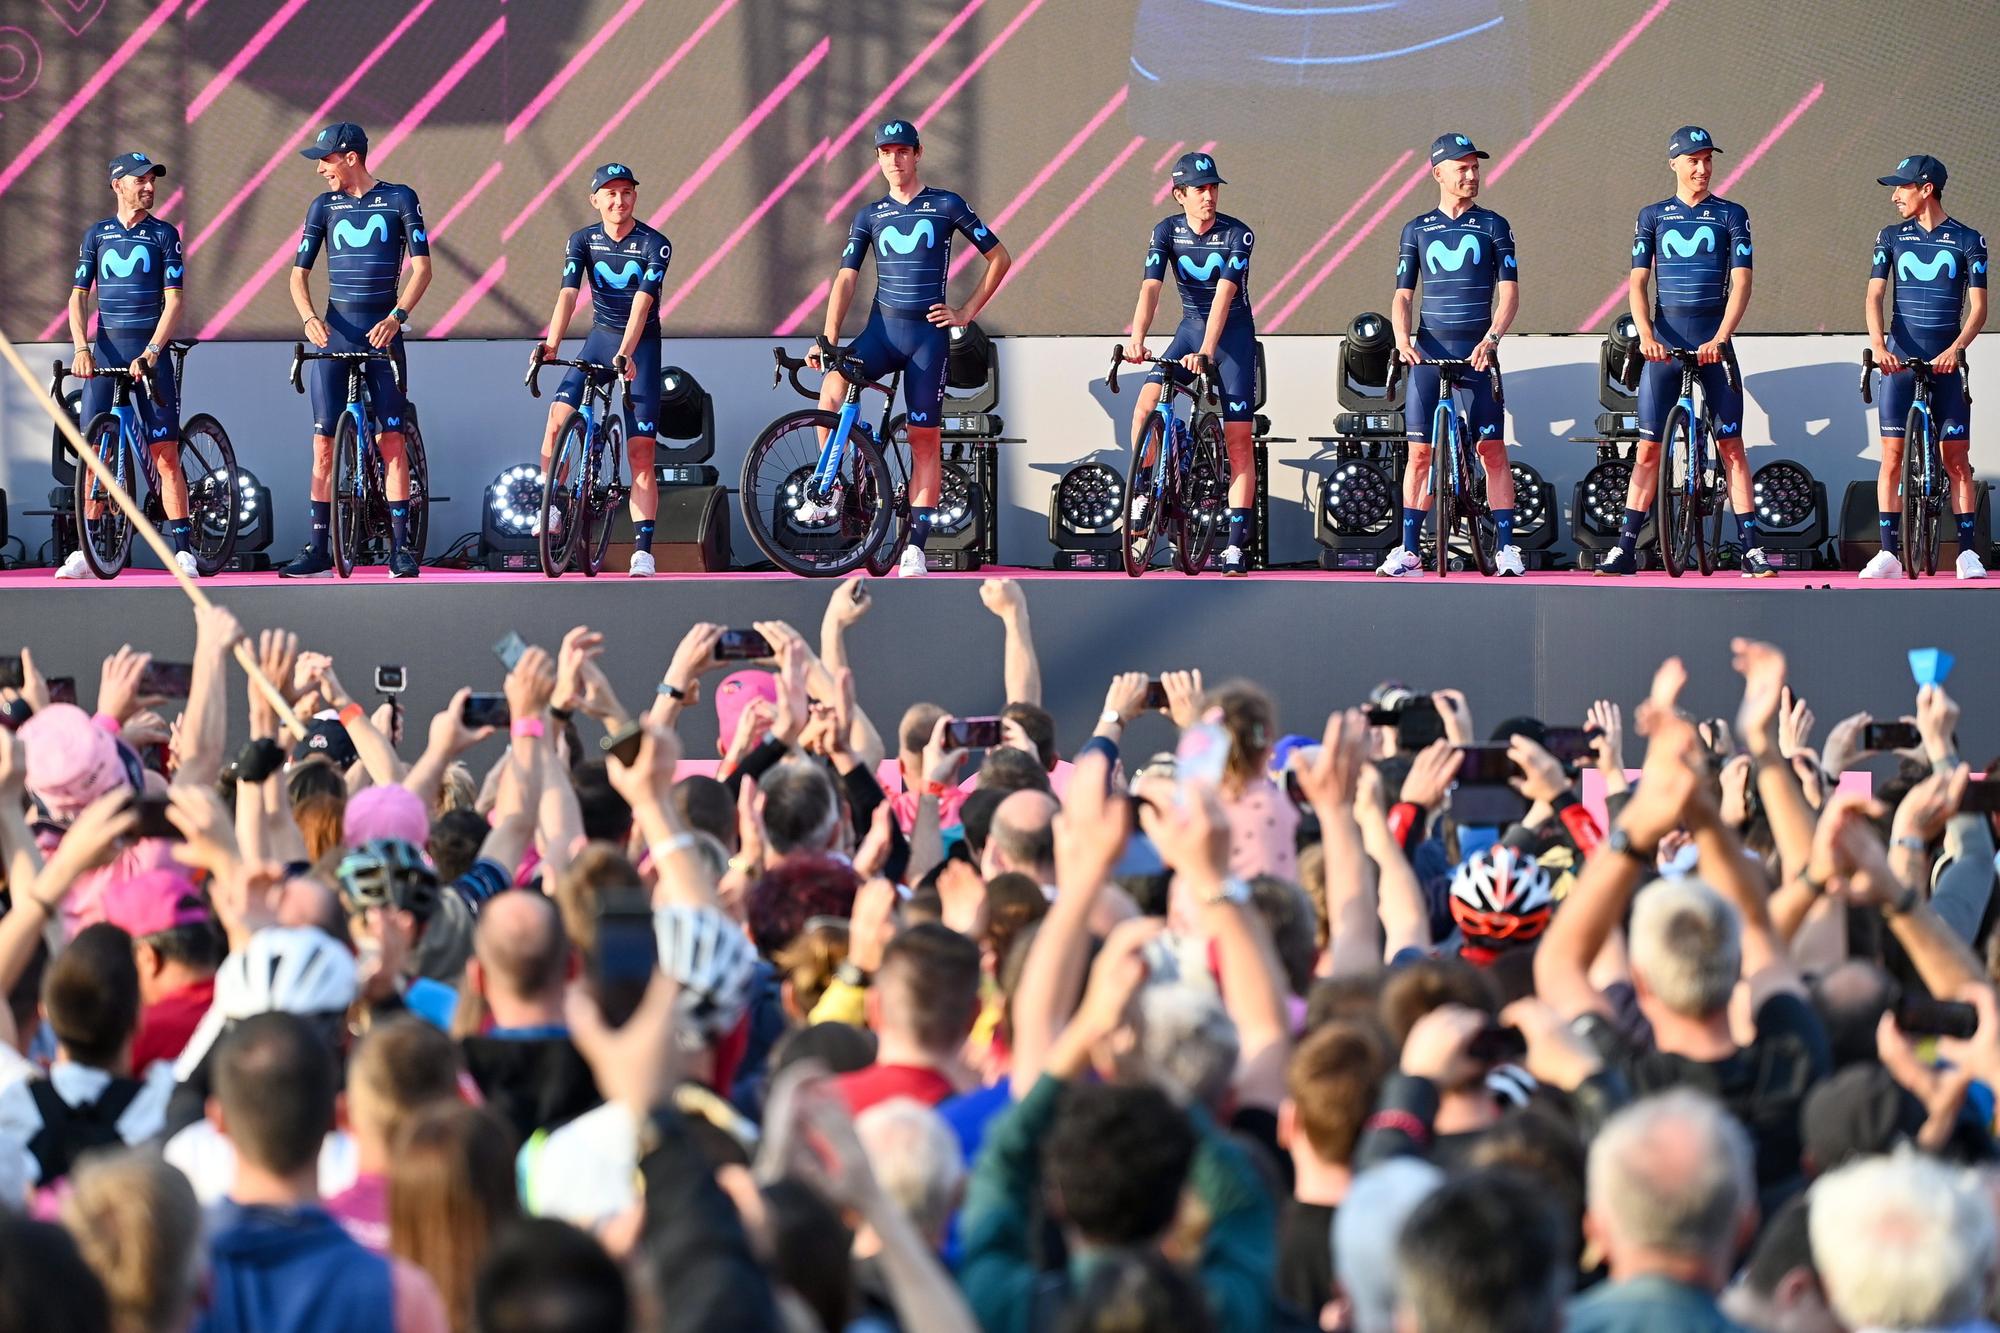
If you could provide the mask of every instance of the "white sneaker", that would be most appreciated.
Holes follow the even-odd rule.
[[[181,551],[175,553],[175,561],[182,572],[191,579],[199,577],[199,570],[196,558],[191,551]]]
[[[656,572],[656,563],[652,552],[634,550],[628,566],[628,575],[635,578],[652,577]]]
[[[810,526],[823,523],[833,518],[839,511],[842,499],[843,485],[837,481],[831,488],[825,502],[815,502],[808,498],[803,498],[793,511],[795,520],[800,524]]]
[[[1864,567],[1859,574],[1859,578],[1876,580],[1898,578],[1904,574],[1901,559],[1897,554],[1881,549]]]
[[[563,530],[563,519],[561,510],[553,510],[549,512],[551,517],[550,530],[552,535],[559,535]],[[529,535],[539,537],[542,529],[542,514],[538,510],[530,521]]]
[[[1150,495],[1140,494],[1133,498],[1129,520],[1130,524],[1135,527],[1145,524],[1150,499]]]
[[[1386,558],[1376,571],[1378,575],[1392,578],[1411,577],[1420,577],[1423,572],[1423,566],[1419,557],[1404,547],[1398,546],[1389,552]]]
[[[55,573],[54,577],[59,580],[82,580],[91,576],[83,552],[79,549],[72,551]]]
[[[921,577],[929,574],[924,552],[915,546],[906,546],[901,554],[896,571],[896,577],[900,578]]]
[[[1986,578],[1987,572],[1976,552],[1970,550],[1959,553],[1956,563],[1956,577],[1960,580],[1977,580]]]
[[[1524,574],[1525,566],[1522,553],[1517,545],[1509,545],[1499,549],[1495,557],[1495,567],[1497,575],[1507,577],[1519,577]]]

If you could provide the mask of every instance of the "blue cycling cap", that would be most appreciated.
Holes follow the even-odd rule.
[[[1219,174],[1214,158],[1210,153],[1196,151],[1184,154],[1178,160],[1172,173],[1172,183],[1175,188],[1212,184],[1220,185],[1227,183]]]
[[[1431,145],[1429,161],[1434,165],[1446,160],[1455,160],[1470,156],[1482,159],[1490,158],[1490,154],[1477,149],[1468,136],[1458,133],[1448,133],[1439,136]]]
[[[1669,139],[1669,160],[1699,151],[1721,151],[1703,127],[1688,125],[1677,129]]]
[[[636,187],[638,183],[630,168],[625,164],[614,162],[605,164],[596,169],[592,177],[590,190],[594,193],[615,181],[622,182]]]
[[[321,131],[312,145],[299,151],[301,156],[313,160],[321,160],[336,154],[348,152],[365,153],[369,147],[366,132],[357,124],[343,122],[330,125]]]
[[[130,152],[113,159],[109,163],[109,177],[112,181],[129,176],[163,176],[167,173],[164,165],[151,161],[145,153]]]
[[[917,128],[913,123],[901,120],[893,120],[882,124],[877,130],[874,137],[874,144],[877,149],[887,146],[898,145],[916,148],[921,146]]]
[[[1896,186],[1930,183],[1940,191],[1945,186],[1948,174],[1943,163],[1934,157],[1920,154],[1904,157],[1893,172],[1878,179],[1878,184]]]

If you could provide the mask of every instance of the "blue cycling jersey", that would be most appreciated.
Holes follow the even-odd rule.
[[[84,233],[73,277],[74,288],[88,291],[96,283],[100,327],[115,329],[153,329],[163,313],[166,290],[182,288],[184,266],[181,237],[175,227],[150,214],[127,228],[114,216],[91,225]]]
[[[1498,214],[1475,204],[1456,220],[1440,209],[1429,210],[1404,226],[1399,245],[1397,289],[1412,290],[1422,281],[1418,329],[1449,345],[1475,341],[1490,328],[1493,297],[1499,284],[1519,280],[1514,238],[1510,224]]]
[[[408,186],[379,182],[357,197],[335,190],[318,195],[309,207],[295,259],[295,267],[311,270],[322,244],[328,244],[329,301],[334,308],[383,318],[395,307],[403,250],[414,256],[428,256],[427,233],[416,193]]]
[[[1987,287],[1988,246],[1983,234],[1948,216],[1933,230],[1927,231],[1916,218],[1883,228],[1877,236],[1872,257],[1871,278],[1893,278],[1890,336],[1893,350],[1929,360],[1955,340],[1962,326],[1962,311],[1966,289]]]
[[[562,286],[574,290],[587,281],[592,291],[594,326],[623,330],[627,324],[635,297],[642,292],[652,297],[655,304],[648,314],[647,327],[657,328],[658,301],[672,252],[671,244],[663,234],[641,222],[635,222],[622,240],[612,238],[600,222],[571,233],[566,249]]]
[[[878,283],[873,304],[887,313],[905,316],[923,316],[933,305],[944,304],[953,230],[961,233],[984,255],[1000,242],[958,194],[926,186],[906,204],[888,196],[864,207],[856,214],[842,257],[842,268],[858,270],[865,255],[874,252]]]
[[[1632,269],[1655,269],[1655,311],[1666,310],[1700,313],[1719,312],[1726,307],[1733,269],[1751,270],[1753,246],[1747,209],[1713,194],[1694,205],[1673,197],[1644,207],[1638,215],[1631,255]]]
[[[1153,228],[1144,267],[1144,279],[1161,281],[1170,268],[1178,285],[1184,319],[1208,317],[1220,282],[1227,279],[1238,287],[1230,306],[1230,327],[1252,316],[1248,288],[1253,233],[1248,226],[1232,216],[1218,213],[1205,233],[1195,233],[1183,213],[1164,218]]]

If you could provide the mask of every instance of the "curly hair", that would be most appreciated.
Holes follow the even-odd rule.
[[[1185,1113],[1158,1087],[1079,1084],[1067,1088],[1043,1145],[1043,1167],[1066,1218],[1087,1243],[1106,1246],[1136,1246],[1155,1242],[1173,1222],[1198,1139]]]
[[[762,875],[749,889],[746,902],[747,926],[761,955],[773,957],[796,937],[810,918],[817,916],[850,917],[859,880],[850,863],[826,857],[791,857]]]
[[[782,981],[790,985],[791,1003],[801,1021],[811,1014],[833,981],[837,968],[847,959],[849,944],[849,924],[835,917],[810,920],[785,946],[774,953],[771,960],[778,968]]]

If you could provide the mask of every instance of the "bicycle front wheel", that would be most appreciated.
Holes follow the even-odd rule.
[[[88,567],[98,579],[113,579],[128,564],[134,526],[112,497],[111,490],[86,465],[79,463],[73,491],[74,512],[80,545]],[[92,452],[130,493],[134,478],[139,475],[138,459],[124,444],[118,417],[108,412],[95,417],[84,437]]]
[[[1475,457],[1461,458],[1460,493],[1454,506],[1475,568],[1484,578],[1495,574],[1495,558],[1498,548],[1497,531],[1491,520],[1482,463]],[[1461,421],[1459,439],[1470,438],[1465,423]]]
[[[407,504],[408,508],[406,549],[421,563],[425,555],[428,531],[429,487],[427,457],[415,403],[406,402],[404,430],[405,448],[410,480]]]
[[[1182,573],[1192,576],[1203,571],[1227,524],[1227,502],[1230,477],[1221,421],[1212,414],[1203,414],[1194,423],[1190,454],[1179,475],[1176,550],[1176,562]]]
[[[1913,579],[1924,573],[1935,573],[1937,508],[1931,489],[1937,482],[1937,469],[1930,467],[1932,446],[1927,417],[1914,406],[1907,417],[1902,469],[1902,560],[1906,576]]]
[[[343,413],[336,427],[333,446],[334,464],[331,547],[336,572],[341,579],[351,576],[367,537],[367,513],[370,491],[360,452],[359,434],[353,415]]]
[[[1662,567],[1669,576],[1676,578],[1695,562],[1699,522],[1699,506],[1690,494],[1692,460],[1689,416],[1678,403],[1668,412],[1662,433],[1658,483],[1655,501],[1656,532]]]
[[[747,530],[758,548],[781,569],[806,577],[840,577],[859,569],[886,539],[893,501],[881,452],[865,428],[857,424],[849,433],[829,483],[815,495],[813,485],[823,436],[838,427],[838,415],[809,408],[774,421],[749,448],[741,473],[740,501]]]
[[[1165,426],[1158,414],[1148,418],[1126,477],[1122,503],[1121,548],[1123,566],[1129,577],[1139,578],[1151,564],[1166,527],[1161,511],[1165,497],[1155,489],[1155,476],[1160,468],[1165,447]]]
[[[221,571],[233,554],[237,539],[241,505],[240,474],[230,439],[214,416],[203,413],[192,416],[182,427],[179,450],[183,477],[186,482],[192,545],[199,573],[205,578]]]
[[[909,470],[900,464],[910,457],[906,417],[900,415],[890,423],[884,460],[900,477],[891,478],[891,514],[886,538],[866,560],[866,570],[872,577],[887,576],[899,561],[901,551],[909,542],[912,526]]]
[[[623,426],[620,418],[614,413],[605,423],[601,447],[586,455],[584,522],[579,535],[581,567],[588,578],[602,571],[610,542],[612,523],[617,508],[626,495],[616,481],[617,461],[623,448]]]
[[[551,461],[545,474],[538,517],[538,553],[544,576],[556,579],[568,568],[587,509],[587,458],[589,443],[585,418],[573,412],[559,434]]]

